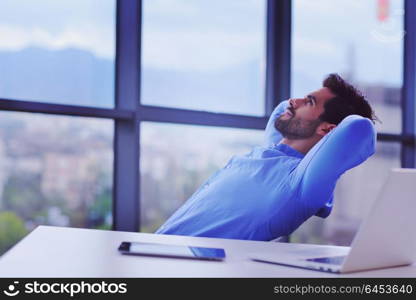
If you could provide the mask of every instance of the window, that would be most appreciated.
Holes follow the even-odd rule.
[[[347,172],[338,182],[334,195],[334,209],[330,216],[324,220],[314,216],[300,227],[291,237],[291,241],[295,242],[344,245],[350,244],[362,220],[377,197],[380,189],[390,169],[394,167],[401,167],[401,145],[400,140],[402,117],[403,57],[404,45],[404,0],[384,1],[378,0],[358,1],[340,0],[336,1],[322,0],[312,1],[294,0],[292,11],[292,86],[291,92],[293,96],[301,96],[320,87],[325,76],[330,73],[338,73],[359,88],[368,99],[381,123],[376,123],[376,131],[380,134],[376,154],[363,164]],[[383,142],[386,133],[394,137],[388,142]]]
[[[0,2],[0,98],[18,100],[29,100],[45,102],[89,106],[114,108],[115,15],[115,0],[67,0],[61,1],[39,0],[35,1],[13,0],[5,0]]]
[[[11,112],[0,112],[0,228],[6,228],[6,231],[0,230],[0,254],[36,226],[42,224],[47,225],[110,229],[112,224],[113,136],[113,121],[87,118],[52,116],[48,115]]]
[[[2,109],[20,111],[53,113],[58,115],[50,115],[21,112],[0,112],[0,255],[36,226],[42,224],[50,225],[110,229],[112,225],[113,157],[113,114],[117,118],[116,112],[110,109],[99,115],[100,110],[86,108],[82,110],[75,108],[70,111],[59,104],[64,104],[102,108],[114,108],[115,36],[116,0],[69,0],[59,1],[41,0],[35,1],[5,0],[0,2],[0,96]],[[103,117],[107,119],[86,118],[63,116],[58,114]]]
[[[203,178],[228,159],[234,151],[248,148],[261,133],[242,129],[224,129],[215,126],[228,126],[259,129],[265,121],[265,45],[266,1],[191,2],[182,0],[170,1],[145,1],[87,0],[59,1],[41,0],[31,3],[21,0],[5,0],[0,3],[0,98],[5,100],[0,107],[14,112],[2,112],[0,144],[1,163],[6,172],[1,174],[0,228],[16,227],[16,233],[10,240],[2,239],[2,252],[38,224],[99,228],[110,228],[113,224],[117,230],[135,230],[139,212],[133,209],[140,197],[136,190],[139,146],[143,152],[141,160],[143,207],[150,208],[142,211],[144,228],[153,229],[179,202],[165,204],[165,198],[157,198],[167,209],[154,216],[152,209],[159,204],[147,202],[158,196],[165,197],[168,185],[153,193],[154,181],[170,169],[160,165],[160,156],[148,150],[159,145],[152,144],[153,134],[164,134],[167,140],[187,137],[186,144],[203,135],[219,148],[204,166],[190,166],[179,151],[178,157],[168,156],[170,164],[179,159],[185,162],[177,170],[178,185],[173,188],[177,201],[184,201]],[[209,119],[206,125],[215,127],[201,127],[177,125],[167,127],[159,122],[183,122],[176,112],[161,107],[184,108],[183,116],[193,115],[185,123],[194,122],[200,116]],[[198,148],[189,147],[177,149],[186,152],[192,157],[199,157]],[[220,115],[208,112],[222,112],[235,114],[230,122]],[[131,64],[132,55],[137,57],[142,52],[141,65]],[[196,173],[196,180],[185,183],[182,178]],[[140,72],[142,81],[121,85],[134,77],[139,77]],[[142,32],[141,50],[132,41],[139,37]],[[117,61],[115,60],[116,32],[120,35],[117,41]],[[144,29],[132,30],[131,21]],[[150,111],[149,115],[138,114],[136,110]],[[141,86],[140,100],[134,96]],[[229,141],[224,140],[231,132],[234,138]],[[143,22],[139,22],[138,11],[142,12]],[[143,144],[128,142],[138,140],[140,135]],[[112,190],[116,198],[112,202]]]
[[[143,3],[141,100],[143,104],[200,110],[260,116],[264,115],[265,73],[265,47],[266,1],[217,0],[213,1],[198,1],[177,0],[173,1],[157,0],[144,0]]]
[[[263,132],[255,130],[233,129],[226,128],[180,125],[145,122],[142,126],[141,155],[141,221],[141,231],[153,232],[183,203],[197,190],[199,186],[215,172],[224,166],[233,155],[248,153],[253,146],[263,144]]]
[[[387,1],[368,0],[364,1],[354,0],[319,0],[315,1],[303,0],[297,0],[293,2],[292,57],[292,96],[303,96],[307,93],[320,87],[323,79],[327,74],[337,72],[358,87],[366,95],[382,123],[377,125],[379,132],[400,133],[401,129],[401,96],[403,63],[403,38],[404,34],[403,21],[403,0]]]

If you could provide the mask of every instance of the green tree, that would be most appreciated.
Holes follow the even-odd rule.
[[[35,214],[41,213],[49,206],[41,192],[40,183],[41,180],[40,175],[32,174],[25,174],[21,173],[12,175],[11,175],[5,183],[3,194],[3,202],[2,209],[14,212],[25,220],[32,220]]]
[[[18,217],[15,213],[7,211],[3,211],[5,212],[0,212],[0,256],[9,249],[22,238],[28,233],[25,227],[22,219]]]
[[[112,213],[112,191],[110,188],[106,188],[101,191],[101,193],[97,195],[94,202],[88,211],[88,222],[89,227],[100,229],[111,229],[111,224],[107,224],[106,221],[107,216]]]

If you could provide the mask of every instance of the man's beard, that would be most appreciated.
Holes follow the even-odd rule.
[[[282,135],[284,137],[288,139],[304,139],[312,137],[315,133],[317,128],[322,122],[319,118],[315,120],[309,121],[297,119],[293,116],[289,119],[283,119],[282,114],[275,122],[275,127]]]

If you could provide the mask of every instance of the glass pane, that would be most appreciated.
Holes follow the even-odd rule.
[[[113,133],[113,121],[88,118],[51,116],[47,115],[9,112],[0,112],[0,251],[0,255],[36,226],[42,224],[47,225],[110,229],[112,224],[112,215]]]
[[[141,132],[141,231],[148,232],[153,232],[185,201],[190,197],[205,180],[216,171],[224,166],[233,155],[247,153],[256,145],[260,145],[263,141],[263,131],[253,130],[166,124],[143,122]]]
[[[337,184],[334,195],[334,205],[332,213],[328,218],[324,219],[317,217],[313,217],[303,224],[291,237],[291,242],[321,244],[328,244],[349,246],[357,231],[360,224],[363,219],[369,212],[374,202],[377,198],[380,190],[387,177],[390,169],[400,167],[400,144],[396,143],[378,142],[377,146],[376,153],[361,165],[347,172],[342,176]]]
[[[403,38],[404,34],[403,19],[403,0],[388,1],[368,0],[318,0],[314,1],[306,0],[295,0],[293,5],[292,72],[292,96],[302,96],[311,91],[321,87],[323,78],[330,73],[336,72],[355,85],[367,96],[377,115],[383,123],[377,125],[379,131],[394,133],[400,133],[401,127],[401,108],[400,110],[403,63]]]
[[[190,109],[253,115],[264,115],[265,73],[265,43],[266,1],[240,0],[214,1],[196,0],[192,1],[184,0],[144,0],[143,5],[142,67],[141,98],[144,104]]]
[[[58,1],[48,0],[1,0],[0,8],[0,98],[76,105],[106,107],[110,108],[114,107],[114,71],[115,49],[115,0],[62,0]]]

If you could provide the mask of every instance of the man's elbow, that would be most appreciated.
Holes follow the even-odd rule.
[[[358,146],[362,149],[357,149],[361,156],[362,160],[365,160],[374,154],[376,150],[376,145],[377,133],[373,123],[370,119],[357,115],[351,115],[342,120],[343,126],[348,127],[349,136],[348,140],[352,143],[356,143],[356,146]]]

